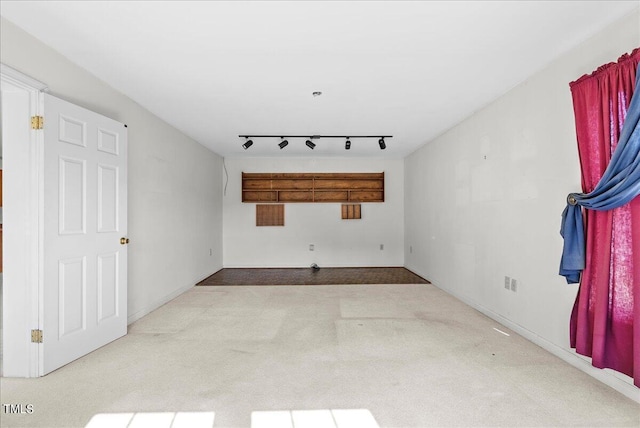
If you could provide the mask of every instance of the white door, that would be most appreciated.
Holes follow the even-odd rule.
[[[44,103],[43,254],[43,271],[41,300],[43,341],[41,349],[42,375],[46,374],[126,334],[127,324],[127,133],[125,125],[45,93]]]

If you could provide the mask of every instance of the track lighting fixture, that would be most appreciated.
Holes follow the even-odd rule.
[[[312,140],[317,140],[325,138],[332,139],[338,138],[341,139],[345,139],[345,150],[351,150],[351,138],[363,138],[370,139],[379,138],[378,142],[381,150],[387,149],[386,148],[385,138],[394,138],[390,135],[353,135],[349,136],[331,135],[316,135],[318,134],[310,135],[250,135],[240,135],[238,136],[247,140],[242,146],[245,150],[252,146],[254,142],[249,138],[280,138],[281,140],[278,144],[279,148],[283,149],[289,145],[287,138],[306,138],[305,145],[311,149],[315,149],[316,145]]]
[[[253,145],[253,141],[249,139],[247,138],[249,137],[244,137],[248,140],[241,146],[246,150]]]

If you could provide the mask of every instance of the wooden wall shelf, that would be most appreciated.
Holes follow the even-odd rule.
[[[384,172],[378,173],[246,173],[242,172],[242,202],[276,203],[291,202],[313,203],[322,202],[384,202]]]

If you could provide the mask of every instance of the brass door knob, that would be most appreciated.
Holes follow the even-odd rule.
[[[124,245],[129,243],[129,238],[122,237],[120,240],[121,245]]]

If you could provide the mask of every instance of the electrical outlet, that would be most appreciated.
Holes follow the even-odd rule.
[[[384,250],[384,244],[380,244],[380,250]]]
[[[314,248],[314,244],[310,244],[309,247],[309,251],[314,251],[315,247]]]
[[[517,292],[517,280],[513,278],[512,277],[510,285],[511,291]]]
[[[511,281],[510,277],[506,276],[504,278],[504,288],[508,290],[510,289],[510,283]]]

